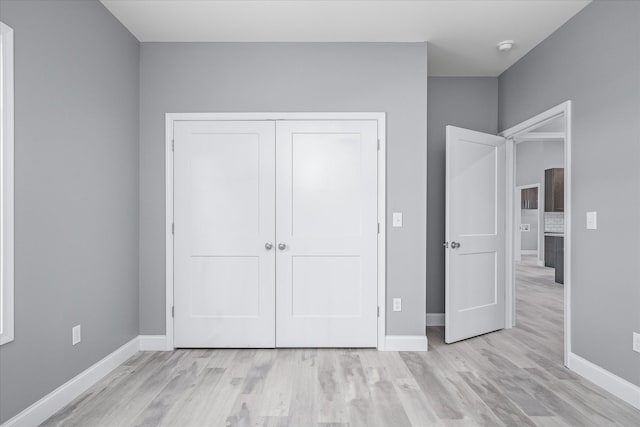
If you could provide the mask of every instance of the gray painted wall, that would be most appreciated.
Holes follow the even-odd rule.
[[[425,306],[426,212],[427,46],[423,43],[143,43],[141,47],[140,145],[140,329],[142,334],[165,334],[165,156],[164,113],[171,112],[383,111],[387,113],[387,212],[404,211],[404,228],[387,228],[387,321],[389,334],[423,335]],[[391,297],[403,297],[403,312],[391,312]]]
[[[451,125],[494,134],[497,132],[498,114],[498,78],[472,77],[432,77],[428,79],[429,88],[428,99],[428,174],[427,249],[427,313],[444,313],[444,252],[443,248],[445,220],[445,125]]]
[[[100,3],[91,1],[2,1],[0,5],[0,20],[14,29],[15,55],[15,340],[0,347],[0,423],[5,421],[136,336],[138,332],[138,86],[139,43]],[[71,346],[71,327],[82,324],[82,343]]]
[[[640,167],[640,32],[640,2],[630,1],[592,3],[500,76],[500,129],[505,129],[566,100],[573,100],[572,183],[572,325],[572,352],[635,384],[640,386],[640,353],[632,351],[632,331],[640,332],[640,245]],[[598,230],[585,230],[585,215],[587,211],[598,211]]]
[[[554,168],[560,168],[564,167],[564,143],[561,141],[524,141],[516,145],[516,186],[522,186],[532,184],[541,184],[541,190],[544,195],[544,189],[545,169]]]
[[[521,224],[530,224],[530,231],[526,232],[521,232],[521,250],[532,250],[534,251],[538,249],[538,235],[540,234],[538,214],[539,215],[538,210],[526,209],[521,209]]]
[[[554,168],[564,168],[564,143],[561,141],[525,141],[516,145],[516,186],[521,186],[533,184],[540,184],[540,190],[543,196],[545,192],[545,169]],[[521,233],[522,239],[522,249],[536,249],[538,236],[532,231],[528,233]],[[527,219],[522,219],[522,223],[529,222],[535,223],[536,230],[543,243],[544,222],[540,228],[538,225],[537,212],[533,215],[531,211],[523,210],[523,216],[527,214]],[[544,260],[544,250],[539,251],[539,259]],[[544,197],[542,197],[543,204],[540,208],[544,213]],[[563,126],[555,131],[564,131]],[[543,132],[539,128],[537,131]]]

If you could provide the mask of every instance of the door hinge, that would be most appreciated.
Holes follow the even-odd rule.
[[[377,306],[377,317],[380,317],[380,308],[381,307]]]
[[[378,221],[377,226],[377,233],[380,234],[380,224]]]
[[[174,223],[172,223],[171,230],[172,235],[174,234],[174,230],[175,226],[174,228]]]
[[[172,143],[171,147],[172,153],[174,150],[174,144],[175,146],[174,141],[172,138]]]
[[[377,150],[380,150],[380,139],[378,139],[377,142]]]
[[[171,315],[173,319],[174,316],[174,306],[172,306],[171,311]]]

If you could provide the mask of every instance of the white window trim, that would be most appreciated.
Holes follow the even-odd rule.
[[[2,201],[0,205],[3,209],[0,223],[1,233],[2,256],[0,258],[2,276],[0,284],[0,302],[2,306],[2,317],[0,321],[0,345],[13,341],[14,337],[14,115],[13,34],[13,30],[0,21],[0,35],[2,46],[2,100],[2,122],[1,147],[2,175],[1,179],[2,191]]]

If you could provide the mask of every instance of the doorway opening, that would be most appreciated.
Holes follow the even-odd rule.
[[[570,302],[571,206],[570,202],[571,180],[571,102],[567,101],[503,132],[503,136],[507,139],[507,178],[508,198],[507,242],[506,307],[506,328],[518,326],[535,329],[540,335],[545,337],[544,344],[552,355],[562,357],[567,367],[570,350]],[[519,306],[535,306],[536,310],[517,310]]]
[[[496,135],[489,134],[447,125],[446,141],[445,236],[445,322],[444,341],[448,344],[500,330],[513,328],[516,324],[517,268],[537,268],[545,259],[544,236],[552,246],[546,252],[554,271],[549,288],[562,281],[563,289],[556,288],[556,307],[548,310],[556,315],[545,323],[532,323],[538,316],[537,307],[520,300],[521,309],[527,309],[531,314],[518,320],[521,328],[536,341],[534,347],[546,350],[551,344],[546,341],[547,335],[557,338],[556,351],[563,355],[564,363],[567,367],[570,352],[571,233],[571,102],[567,101]],[[517,151],[525,152],[525,147],[541,148],[545,141],[553,144],[562,157],[547,170],[535,170],[525,183],[517,181],[517,173],[525,171],[525,164],[519,164]],[[538,217],[538,243],[532,259],[526,258],[530,265],[524,263],[522,257],[522,236],[519,236],[523,210],[532,211],[536,210],[525,224],[523,233],[531,233],[532,223]],[[532,276],[541,273],[549,274],[551,270],[537,270]],[[521,257],[516,265],[516,255]],[[518,151],[518,142],[523,143]]]

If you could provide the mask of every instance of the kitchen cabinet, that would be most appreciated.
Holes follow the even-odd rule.
[[[545,170],[545,212],[564,212],[564,168],[554,168]]]
[[[555,265],[556,243],[555,239],[558,237],[552,236],[544,236],[544,263],[545,267],[555,268]]]
[[[521,192],[521,209],[538,209],[538,190],[537,186],[532,188],[522,189]]]
[[[564,237],[560,236],[554,236],[544,235],[544,265],[547,267],[555,268],[555,282],[562,284],[564,283]]]
[[[558,237],[556,241],[555,256],[555,282],[560,284],[564,284],[564,237]]]

